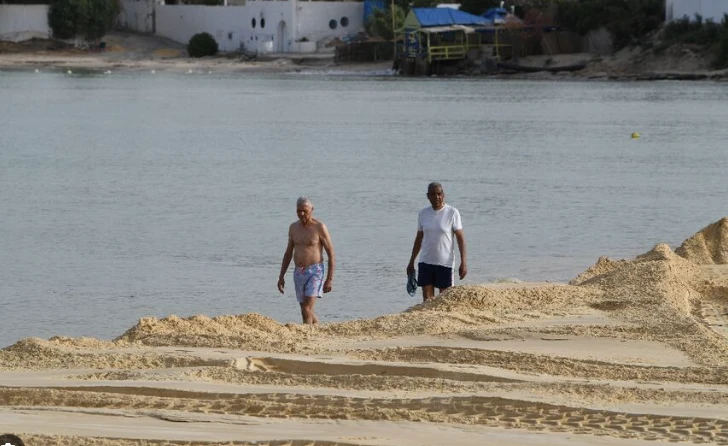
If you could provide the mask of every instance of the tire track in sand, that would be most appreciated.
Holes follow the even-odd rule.
[[[286,393],[254,394],[219,394],[147,388],[126,388],[98,387],[97,388],[55,389],[0,388],[0,404],[5,406],[24,407],[46,407],[50,406],[133,410],[138,411],[163,410],[279,418],[330,419],[451,423],[592,435],[600,435],[624,438],[701,443],[714,443],[728,446],[728,420],[630,413],[588,409],[495,397],[436,397],[416,399],[392,399],[290,394]]]

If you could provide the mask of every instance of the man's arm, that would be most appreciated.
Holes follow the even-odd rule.
[[[461,259],[461,263],[459,269],[459,274],[460,280],[464,279],[467,274],[467,256],[465,239],[463,230],[462,229],[454,231],[460,253]]]
[[[327,276],[324,285],[323,292],[328,294],[332,289],[332,284],[335,268],[335,253],[328,230],[325,224],[321,222],[320,229],[320,239],[323,247],[328,257],[328,261]]]
[[[414,269],[414,263],[416,258],[420,251],[424,233],[421,230],[417,232],[414,242],[410,260],[407,267],[407,273],[409,276]]]
[[[292,259],[294,246],[291,232],[291,228],[289,228],[289,232],[288,241],[287,247],[283,257],[278,283],[278,288],[283,295],[284,291],[285,281],[284,277],[290,263]]]

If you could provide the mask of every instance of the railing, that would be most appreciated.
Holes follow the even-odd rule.
[[[467,53],[466,45],[451,45],[449,46],[434,46],[429,48],[428,55],[428,61],[430,62],[434,60],[441,60],[464,59]]]

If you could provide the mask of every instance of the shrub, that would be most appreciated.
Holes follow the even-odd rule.
[[[714,65],[716,69],[728,68],[728,32],[724,32],[720,42],[717,58]]]
[[[198,33],[192,36],[187,45],[187,51],[190,57],[200,57],[217,54],[218,50],[218,45],[213,36],[206,32]]]

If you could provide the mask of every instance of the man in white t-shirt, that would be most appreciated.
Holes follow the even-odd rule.
[[[418,226],[411,257],[407,269],[408,276],[415,270],[414,263],[419,253],[419,267],[417,283],[422,288],[423,302],[434,297],[434,289],[438,288],[440,292],[454,285],[454,276],[453,272],[455,263],[454,240],[456,240],[460,253],[461,261],[459,269],[459,276],[461,280],[467,275],[467,262],[466,247],[460,214],[458,210],[444,202],[445,195],[441,183],[433,182],[428,185],[427,197],[432,205],[421,210],[418,215]]]

